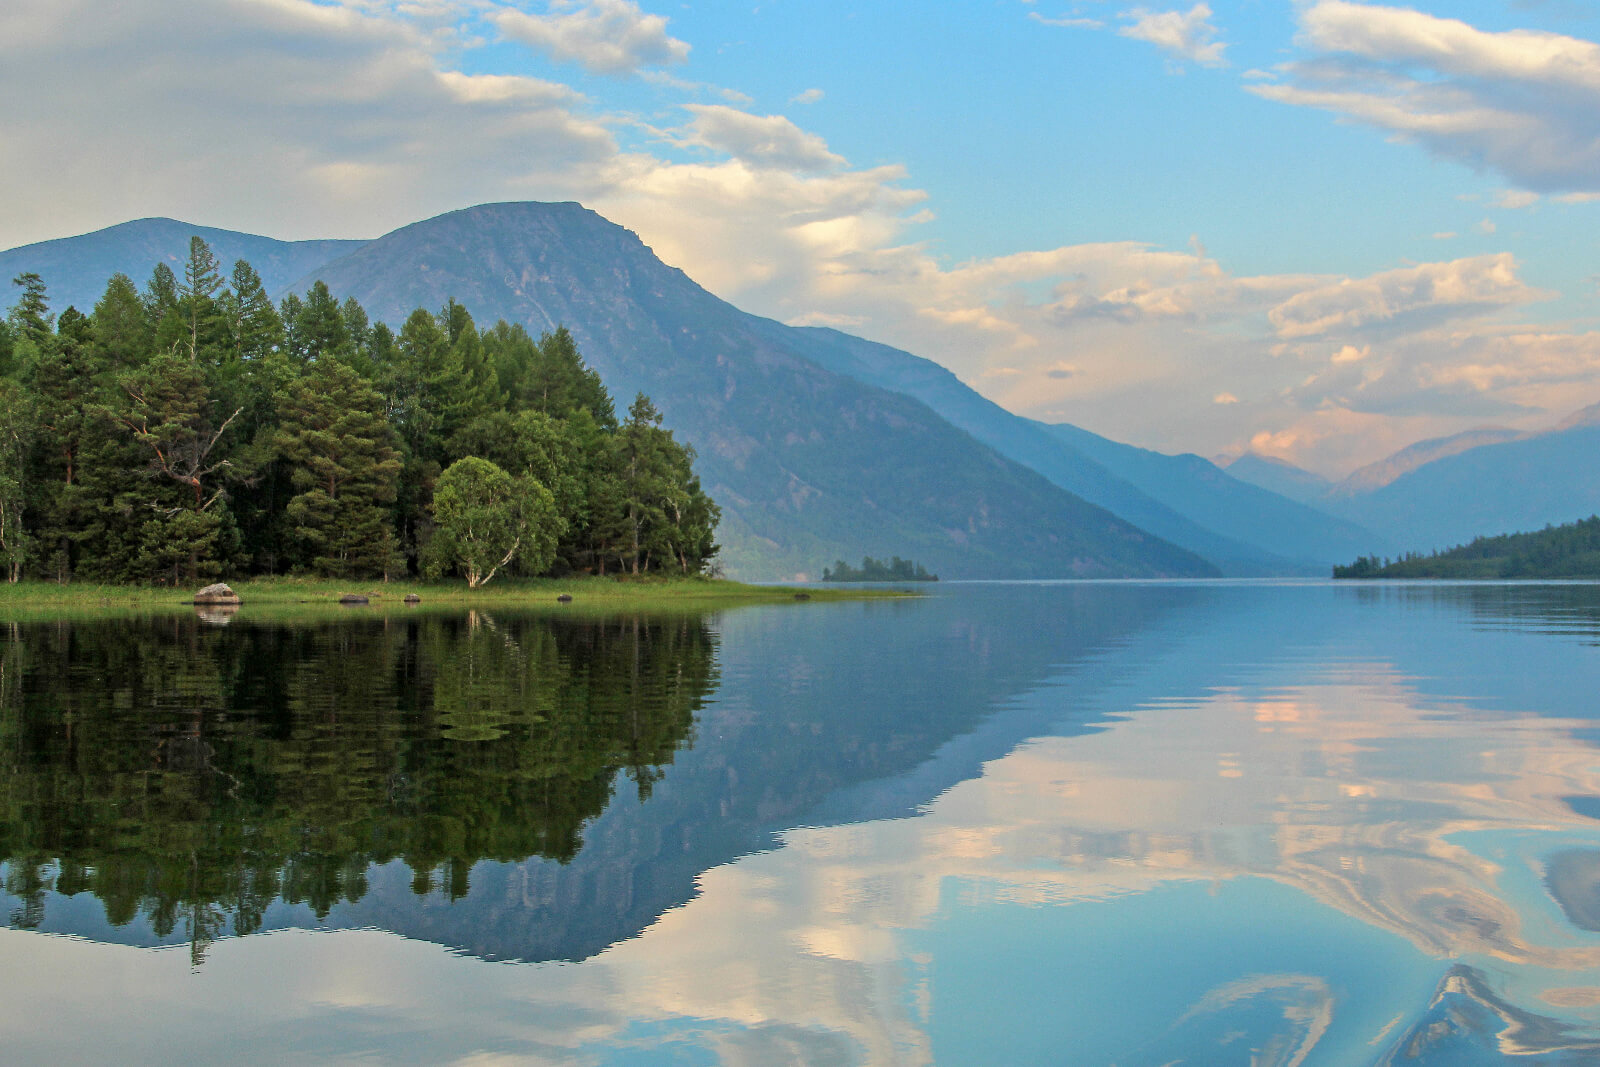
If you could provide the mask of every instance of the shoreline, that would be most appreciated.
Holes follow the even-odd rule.
[[[743,606],[909,598],[919,593],[886,589],[831,589],[753,584],[707,578],[622,578],[586,576],[566,579],[517,579],[469,589],[464,581],[366,582],[304,578],[260,578],[228,583],[240,597],[241,605],[194,604],[193,596],[208,583],[199,580],[193,588],[29,581],[0,584],[0,621],[26,616],[72,615],[86,618],[133,612],[144,614],[203,612],[277,616],[327,611],[347,615],[363,613],[425,612],[435,608],[545,610],[588,614],[594,612],[704,611]],[[340,604],[339,597],[348,593],[369,598],[366,604]],[[417,594],[421,602],[405,604],[406,594]],[[556,600],[562,594],[572,598],[568,603]]]

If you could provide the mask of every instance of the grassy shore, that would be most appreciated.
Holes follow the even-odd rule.
[[[917,594],[885,589],[794,588],[705,579],[579,577],[570,579],[536,579],[498,580],[473,590],[463,581],[419,582],[369,582],[298,578],[262,578],[228,583],[242,599],[244,609],[259,617],[359,610],[390,612],[435,609],[533,609],[581,612],[707,611],[756,604],[784,604],[905,597]],[[149,587],[81,583],[23,582],[14,584],[0,583],[0,619],[91,616],[113,612],[156,613],[192,610],[192,596],[205,582],[196,582],[193,588]],[[368,597],[368,604],[358,609],[338,603],[345,593]],[[414,593],[422,599],[419,605],[405,605],[404,596]],[[556,600],[562,594],[573,598],[565,604]]]

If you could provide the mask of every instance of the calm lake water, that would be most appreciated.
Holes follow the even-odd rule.
[[[8,1061],[235,1061],[1251,1064],[1600,1063],[1600,587],[1591,585],[1065,584],[941,585],[919,601],[784,605],[661,618],[352,611],[332,622],[301,626],[190,616],[115,622],[0,622],[0,1044]]]

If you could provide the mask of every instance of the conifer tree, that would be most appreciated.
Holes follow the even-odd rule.
[[[229,297],[225,304],[228,334],[232,356],[236,360],[259,360],[284,343],[283,325],[257,273],[249,263],[241,259],[234,264]]]
[[[188,358],[192,361],[199,359],[202,347],[218,342],[222,319],[217,297],[224,284],[217,259],[205,241],[197,236],[192,236],[183,275],[177,284],[178,311],[185,325]]]
[[[312,361],[328,358],[346,358],[349,354],[350,340],[345,318],[339,304],[323,281],[317,280],[307,292],[295,320],[295,338],[304,359]]]
[[[11,311],[9,319],[21,338],[41,347],[46,344],[54,328],[54,317],[49,314],[47,288],[39,274],[32,272],[26,272],[13,279],[13,284],[22,288],[22,295]]]
[[[111,278],[103,295],[95,306],[92,321],[95,360],[98,374],[111,378],[136,366],[147,358],[153,341],[152,327],[148,313],[131,278],[119,272]]]
[[[21,385],[13,379],[0,377],[0,567],[4,568],[7,581],[16,583],[30,557],[31,538],[24,524],[27,460],[35,430],[31,399]]]
[[[306,551],[306,562],[316,573],[340,577],[387,575],[397,568],[396,547],[388,506],[396,500],[396,478],[402,468],[392,430],[384,418],[382,399],[370,384],[345,365],[326,359],[289,387],[282,409],[283,423],[278,439],[280,453],[291,466],[293,484],[302,491],[288,503],[287,512]]]
[[[112,418],[129,433],[146,460],[144,473],[152,490],[141,502],[151,514],[141,528],[141,568],[177,581],[216,573],[229,548],[221,535],[234,529],[224,501],[225,481],[241,479],[249,475],[230,455],[223,441],[241,413],[237,408],[219,420],[212,417],[209,393],[202,368],[184,352],[161,354],[120,380],[124,397],[112,410]]]

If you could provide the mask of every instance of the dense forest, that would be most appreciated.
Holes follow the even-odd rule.
[[[204,241],[195,236],[180,274],[159,263],[143,288],[118,273],[89,314],[72,307],[53,315],[45,281],[33,273],[13,279],[21,294],[0,327],[0,562],[9,578],[181,584],[222,575],[310,574],[352,578],[460,574],[475,586],[497,574],[704,572],[715,554],[718,508],[698,484],[692,448],[675,440],[651,401],[641,393],[623,416],[564,328],[534,340],[519,324],[478,328],[467,308],[452,300],[436,313],[417,308],[397,333],[370,318],[353,298],[340,303],[321,281],[274,306],[254,269],[241,259],[228,275]]]
[[[864,556],[860,568],[853,568],[843,560],[837,560],[831,568],[824,567],[821,579],[826,582],[921,581],[938,581],[938,576],[930,573],[919,563],[895,556],[887,561]]]
[[[1600,516],[1538,531],[1477,538],[1469,544],[1430,554],[1410,553],[1395,560],[1361,556],[1350,565],[1334,567],[1332,577],[1344,579],[1387,578],[1600,578]]]

